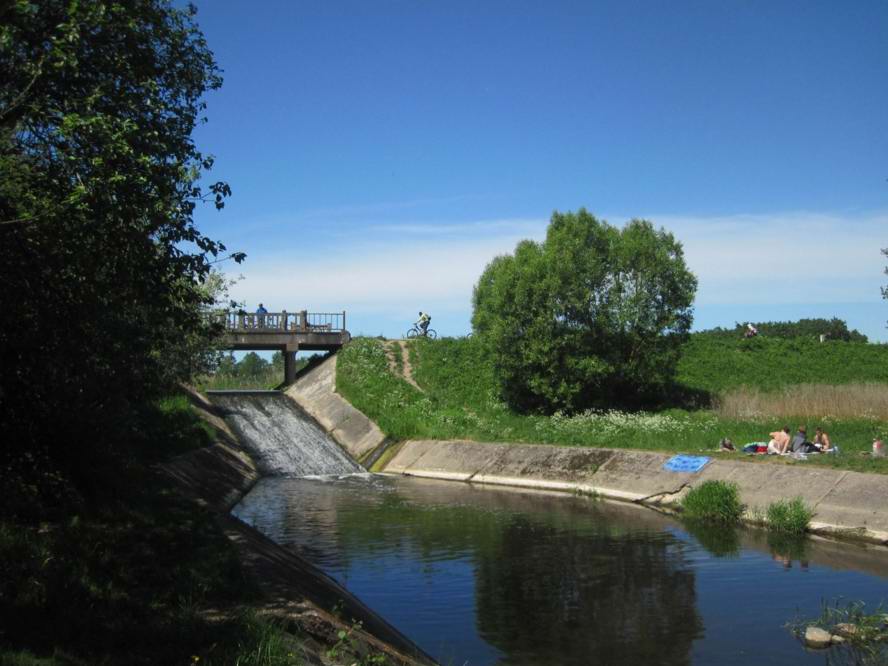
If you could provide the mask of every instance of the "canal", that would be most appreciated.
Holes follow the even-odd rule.
[[[690,527],[646,508],[582,497],[359,473],[340,477],[304,478],[269,477],[261,481],[234,510],[235,515],[280,543],[293,549],[335,578],[442,664],[455,666],[573,664],[828,664],[827,652],[807,652],[784,626],[799,616],[816,618],[824,603],[862,599],[873,609],[888,598],[888,557],[886,551],[828,542],[779,540],[759,530],[708,530]]]

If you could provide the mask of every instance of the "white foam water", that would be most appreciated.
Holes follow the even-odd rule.
[[[359,464],[349,457],[335,441],[325,433],[318,424],[287,397],[278,391],[220,391],[209,393],[210,400],[223,410],[226,420],[256,457],[261,472],[266,475],[301,477],[334,477],[367,472]]]

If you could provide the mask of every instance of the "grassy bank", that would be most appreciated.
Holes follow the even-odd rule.
[[[41,521],[5,519],[0,523],[0,664],[281,664],[298,663],[299,639],[246,610],[257,601],[257,590],[242,572],[233,548],[217,526],[210,512],[181,496],[150,470],[150,464],[213,442],[214,432],[199,419],[184,396],[175,396],[146,409],[143,421],[131,427],[131,439],[112,463],[96,461],[91,486],[78,503]]]
[[[390,371],[382,341],[371,339],[357,339],[340,353],[337,374],[337,389],[393,438],[446,438],[646,449],[689,453],[714,452],[723,436],[739,443],[767,440],[767,435],[789,421],[791,428],[803,421],[812,429],[821,424],[843,451],[839,456],[813,456],[805,463],[888,473],[888,459],[874,460],[864,454],[871,451],[872,436],[888,431],[886,421],[870,417],[835,417],[825,413],[818,419],[803,415],[792,418],[779,414],[763,413],[743,418],[731,418],[713,409],[663,409],[655,413],[593,412],[570,416],[558,414],[550,416],[516,414],[499,400],[493,370],[474,338],[430,340],[419,340],[409,343],[414,376],[424,391],[418,391]],[[723,375],[707,383],[702,380],[717,355],[715,346],[705,344],[700,347],[691,346],[682,362],[681,379],[692,389],[708,391],[714,398],[721,392],[740,388],[748,377],[776,372],[778,353],[765,344],[760,374],[751,368],[732,384]],[[848,343],[830,343],[805,347],[809,356],[802,359],[786,358],[787,367],[800,363],[816,374],[800,376],[807,382],[813,382],[831,357],[839,365],[846,357],[829,349],[834,344],[844,344],[859,349],[862,356],[888,365],[888,347]],[[866,362],[854,367],[867,367],[866,372],[843,374],[849,381],[870,381],[879,376]],[[718,341],[721,345],[736,345],[734,340]],[[739,353],[751,354],[753,366],[756,350]],[[825,357],[818,356],[821,349],[830,351]],[[728,456],[747,458],[737,454],[717,454]],[[760,381],[752,387],[768,386]]]
[[[758,337],[747,339],[703,333],[691,335],[678,366],[678,382],[686,387],[715,394],[725,393],[743,387],[771,392],[804,384],[821,385],[840,385],[870,383],[888,384],[888,345],[835,341],[820,342],[812,338],[793,338],[789,339]]]

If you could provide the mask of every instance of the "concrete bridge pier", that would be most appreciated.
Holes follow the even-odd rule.
[[[296,373],[296,355],[299,349],[298,343],[293,343],[291,344],[287,344],[283,352],[285,369],[285,383],[289,385],[295,381]]]

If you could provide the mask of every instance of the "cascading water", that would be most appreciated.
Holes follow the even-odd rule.
[[[344,475],[365,472],[364,468],[353,460],[308,416],[286,396],[277,391],[213,391],[208,393],[212,402],[224,411],[226,420],[256,456],[260,471],[267,475],[300,477],[311,476]]]

